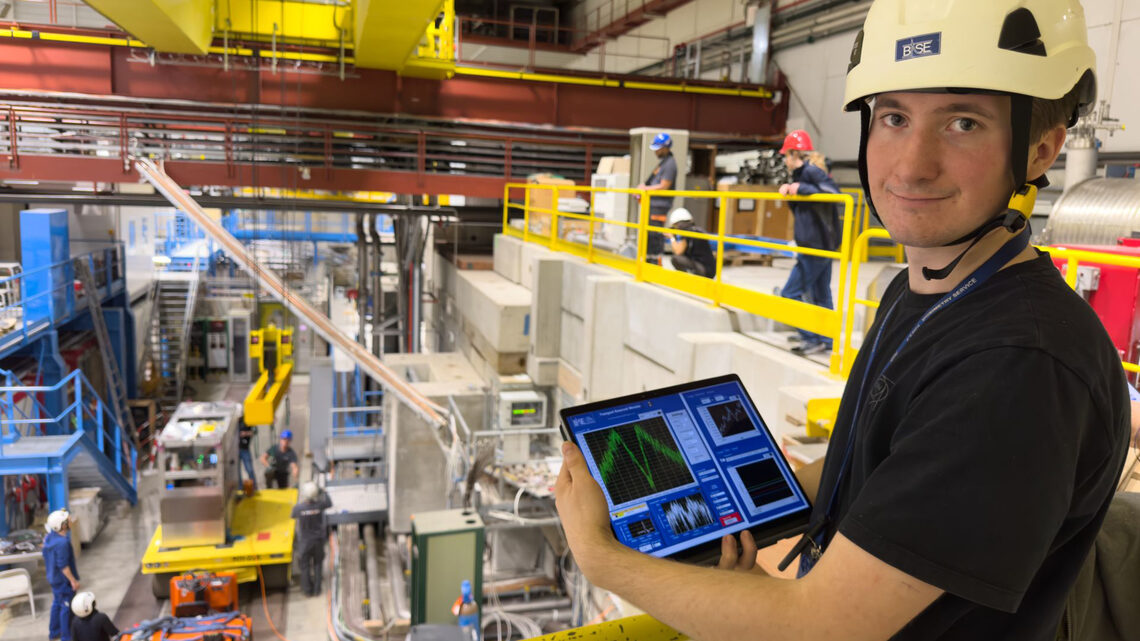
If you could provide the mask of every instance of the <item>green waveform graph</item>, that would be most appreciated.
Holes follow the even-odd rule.
[[[596,464],[608,493],[614,505],[621,505],[648,496],[693,483],[693,478],[676,442],[661,416],[643,420],[585,434],[586,444]]]

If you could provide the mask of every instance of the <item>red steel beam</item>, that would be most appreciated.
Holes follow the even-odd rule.
[[[233,165],[205,162],[166,161],[166,172],[181,184],[191,186],[213,185],[239,187],[252,186],[339,191],[384,191],[409,194],[462,194],[470,197],[501,198],[508,178],[501,176],[477,176],[370,170],[330,168],[325,171],[312,171],[308,180],[301,179],[295,166],[258,165],[254,176],[255,167],[249,164]],[[25,180],[110,183],[137,182],[140,178],[134,169],[124,172],[121,159],[84,156],[37,156],[21,155],[19,168],[10,168],[0,165],[0,180]]]
[[[687,129],[704,134],[732,136],[775,136],[783,133],[788,101],[667,91],[655,91],[464,76],[442,81],[399,77],[393,72],[357,69],[343,82],[334,75],[281,71],[275,75],[269,68],[224,70],[220,67],[148,63],[132,59],[128,49],[27,40],[0,42],[0,90],[63,91],[88,94],[337,110],[353,110],[386,114],[624,130],[643,126]]]

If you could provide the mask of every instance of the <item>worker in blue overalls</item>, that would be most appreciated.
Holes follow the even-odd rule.
[[[49,640],[70,641],[72,612],[70,603],[80,585],[74,554],[71,544],[69,532],[69,514],[67,510],[56,510],[49,514],[45,527],[48,532],[44,540],[43,551],[47,578],[52,590],[53,596],[49,622]]]

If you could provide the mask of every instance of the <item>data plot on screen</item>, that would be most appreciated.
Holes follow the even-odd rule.
[[[693,478],[675,440],[662,417],[658,416],[585,434],[584,438],[606,489],[614,505],[621,505],[651,495],[693,483]]]
[[[651,520],[649,519],[643,519],[629,524],[628,528],[631,538],[637,538],[654,533],[656,530]]]
[[[733,469],[739,478],[748,497],[754,507],[759,508],[774,502],[793,496],[793,492],[773,457],[744,465]]]
[[[714,518],[701,493],[697,493],[668,502],[663,505],[663,511],[667,522],[675,535],[679,535],[714,523]]]
[[[721,438],[725,439],[748,432],[754,432],[756,428],[741,402],[736,399],[722,404],[708,406],[706,410],[713,421]]]

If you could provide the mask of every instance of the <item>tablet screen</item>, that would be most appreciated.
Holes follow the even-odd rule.
[[[736,375],[732,375],[562,410],[563,425],[582,451],[591,472],[605,492],[615,536],[627,546],[660,557],[675,555],[747,528],[769,540],[790,534],[787,527],[805,522],[811,507],[773,438]]]

